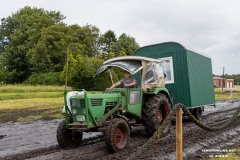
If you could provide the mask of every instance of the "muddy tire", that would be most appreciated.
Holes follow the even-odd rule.
[[[202,112],[202,108],[200,107],[198,108],[194,108],[192,112],[193,116],[198,120],[202,120],[203,119]]]
[[[129,127],[127,123],[124,119],[120,118],[115,118],[114,117],[107,128],[106,133],[105,131],[105,136],[107,148],[110,153],[114,153],[124,149],[127,147],[129,139],[130,139],[130,132]]]
[[[144,125],[148,133],[152,135],[158,128],[167,117],[170,113],[170,106],[169,99],[163,94],[159,93],[159,94],[149,97],[144,106],[142,116],[143,114]]]
[[[57,129],[57,141],[60,147],[64,148],[69,147],[77,146],[81,144],[82,138],[82,132],[77,132],[70,130],[66,128],[66,122],[64,119],[59,125]]]

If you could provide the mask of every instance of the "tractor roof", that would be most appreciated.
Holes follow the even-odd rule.
[[[112,67],[117,67],[129,72],[129,73],[134,74],[136,73],[143,68],[142,63],[143,62],[155,62],[159,63],[162,62],[158,59],[149,58],[145,57],[137,56],[121,56],[123,57],[118,57],[110,59],[104,62],[102,67],[101,67],[97,70],[96,75],[97,76],[103,73],[107,70]]]
[[[121,56],[123,57],[118,57],[110,59],[104,62],[103,64],[107,64],[112,62],[121,61],[141,61],[156,62],[161,62],[161,60],[157,59],[150,58],[146,57],[138,56]]]

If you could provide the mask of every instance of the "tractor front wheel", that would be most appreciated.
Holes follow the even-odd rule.
[[[82,141],[82,137],[83,133],[82,132],[78,132],[70,130],[71,129],[66,128],[66,122],[64,119],[59,125],[57,129],[57,141],[60,147],[64,148],[69,147],[76,146],[80,145]]]
[[[126,148],[127,147],[130,136],[130,132],[129,127],[127,123],[124,119],[120,118],[113,118],[110,123],[106,130],[105,135],[106,143],[108,151],[111,153],[117,152]]]

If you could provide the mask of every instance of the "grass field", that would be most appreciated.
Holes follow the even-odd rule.
[[[62,118],[63,116],[61,113],[64,103],[63,94],[64,90],[64,86],[36,86],[14,85],[0,85],[0,122],[7,122],[12,121],[27,122],[41,119],[45,120],[49,120],[57,118]],[[226,100],[240,98],[240,86],[235,86],[233,94],[231,96],[229,90],[215,89],[215,97],[216,101],[222,100]],[[90,93],[92,92],[87,92]]]
[[[222,91],[222,88],[215,88],[214,93],[215,91],[215,100],[218,101],[225,100],[236,99],[240,98],[240,85],[237,86],[236,84],[233,89],[228,89],[224,88]]]
[[[15,85],[0,85],[0,122],[16,121],[25,122],[42,119],[46,120],[58,118],[62,118],[63,116],[61,112],[63,105],[63,96],[64,86],[35,86]]]

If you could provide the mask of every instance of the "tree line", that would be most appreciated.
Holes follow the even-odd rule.
[[[230,79],[234,79],[234,83],[237,85],[240,85],[240,74],[236,74],[230,75],[226,74],[225,73],[224,78]]]
[[[139,48],[139,45],[134,38],[124,33],[117,37],[113,30],[109,30],[102,34],[97,26],[89,24],[82,26],[77,24],[69,25],[62,22],[66,17],[57,11],[47,11],[41,8],[38,8],[26,6],[9,16],[1,19],[0,30],[0,81],[7,83],[48,84],[64,84],[64,80],[66,69],[66,61],[68,57],[68,80],[69,84],[73,86],[95,90],[100,86],[101,89],[110,84],[110,81],[102,79],[94,79],[94,74],[101,65],[104,60],[118,56],[131,55],[135,50]],[[118,79],[119,71],[115,70],[113,74],[115,79]],[[92,85],[97,84],[102,80],[101,84],[95,88],[91,88]],[[102,78],[110,79],[105,76],[104,74]]]
[[[213,73],[213,76],[224,77],[222,78],[230,79],[234,79],[234,84],[236,85],[240,85],[240,74],[236,74],[230,75],[226,74],[222,75],[214,75]]]

